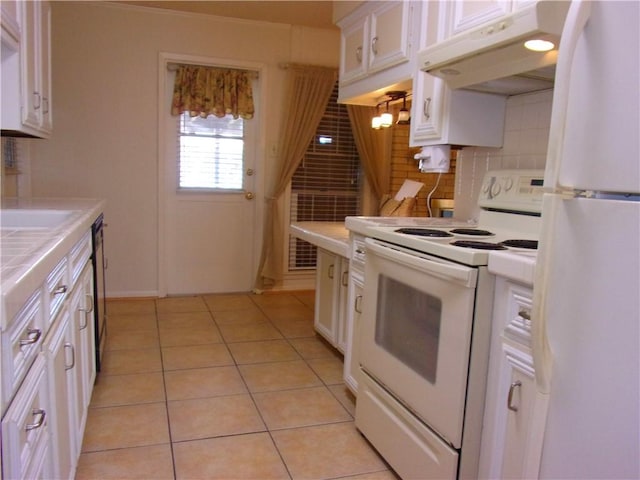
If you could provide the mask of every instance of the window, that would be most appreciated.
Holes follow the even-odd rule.
[[[243,186],[244,156],[244,122],[242,118],[235,119],[230,115],[220,118],[211,115],[205,118],[199,117],[190,117],[188,112],[184,112],[179,117],[179,140],[178,185],[179,189],[235,190],[242,190]]]
[[[290,215],[291,221],[343,221],[346,216],[360,214],[360,204],[361,169],[346,106],[337,103],[338,88],[336,84],[316,133],[309,145],[301,163],[294,174],[291,183],[291,196]],[[289,237],[289,270],[312,269],[316,264],[316,247],[295,237]]]

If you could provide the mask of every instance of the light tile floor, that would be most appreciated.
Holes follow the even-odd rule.
[[[316,335],[313,329],[313,292],[262,295],[240,294],[108,301],[109,334],[101,372],[94,388],[76,479],[351,479],[396,480],[396,476],[354,427],[354,400],[342,383],[342,356]]]

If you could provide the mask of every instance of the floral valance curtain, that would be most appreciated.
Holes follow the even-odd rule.
[[[251,82],[255,76],[254,72],[242,70],[192,65],[181,65],[177,67],[171,110],[171,115],[179,115],[187,111],[192,117],[197,116],[205,117],[212,115],[220,118],[230,114],[235,118],[251,119],[254,114],[254,106]]]

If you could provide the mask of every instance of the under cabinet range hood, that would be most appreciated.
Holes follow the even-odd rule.
[[[570,1],[537,1],[513,13],[486,24],[457,34],[418,53],[418,61],[422,71],[441,78],[453,89],[465,89],[507,95],[513,95],[552,88],[555,74],[555,66],[560,36]],[[524,46],[525,40],[538,39],[554,42],[555,48],[546,52],[538,52],[529,50]]]

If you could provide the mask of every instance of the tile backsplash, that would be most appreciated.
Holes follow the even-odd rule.
[[[476,204],[484,175],[488,170],[501,169],[544,169],[545,165],[551,113],[553,90],[543,91],[509,97],[507,102],[503,148],[490,148],[468,147],[458,152],[456,174],[455,197],[455,215],[460,218],[477,218],[479,211]]]

